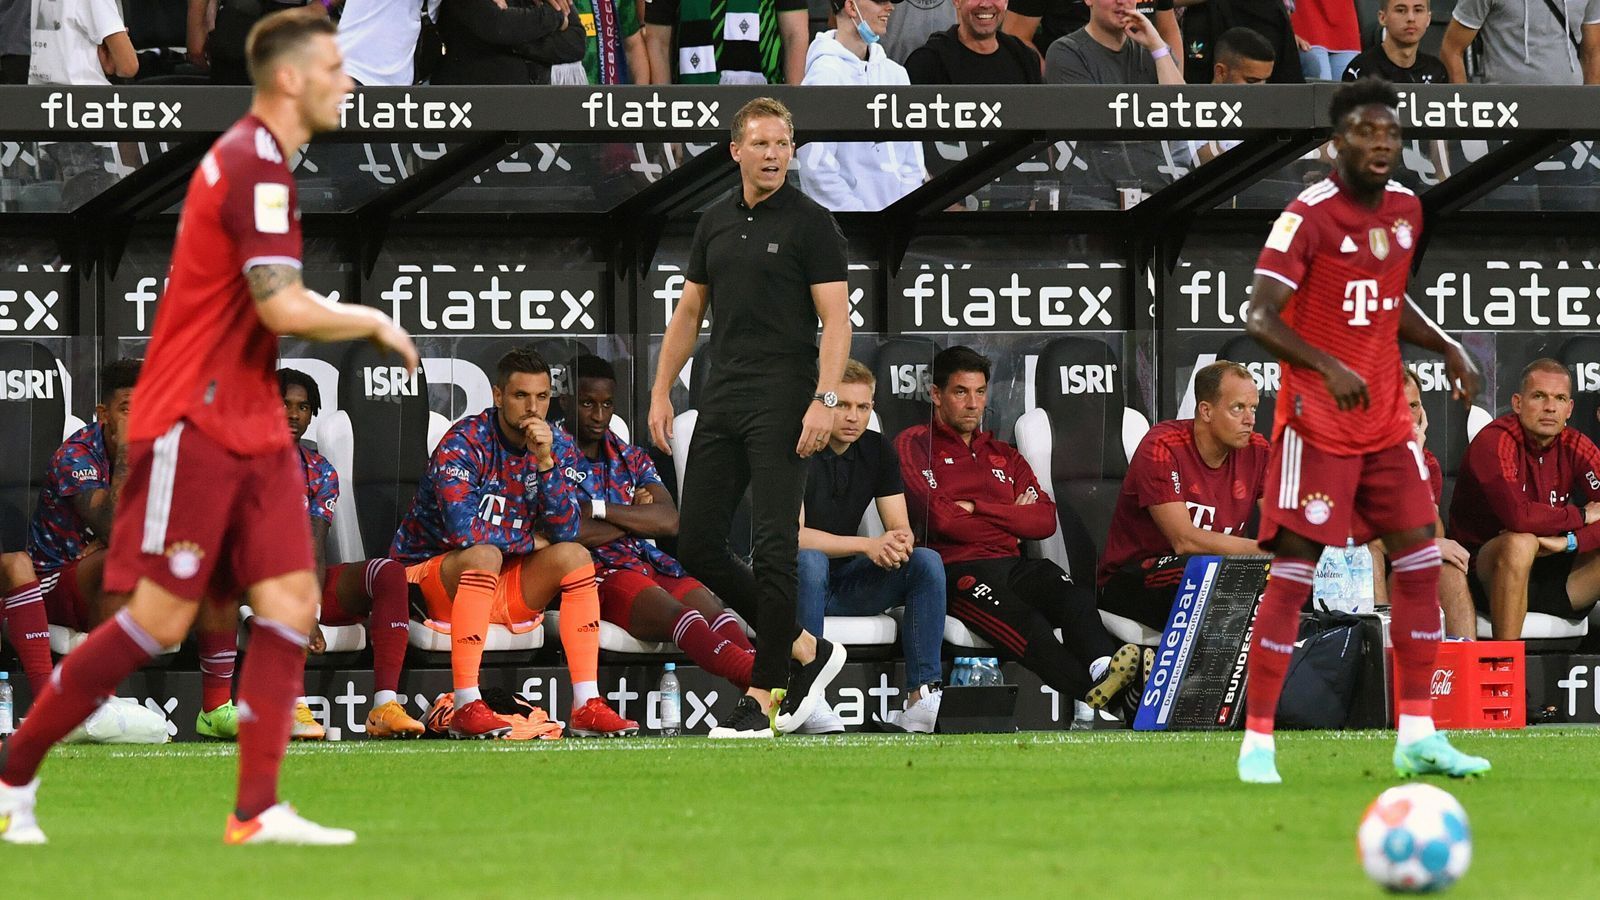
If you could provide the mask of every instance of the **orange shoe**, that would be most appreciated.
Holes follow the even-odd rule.
[[[569,729],[574,736],[607,738],[632,736],[637,734],[639,729],[638,723],[632,720],[623,718],[614,711],[602,698],[594,697],[572,713]]]
[[[400,738],[413,738],[420,737],[426,729],[423,723],[409,716],[397,701],[390,701],[370,711],[365,723],[367,737],[375,739]]]
[[[563,725],[551,721],[546,711],[519,695],[497,688],[490,688],[483,691],[483,700],[495,715],[512,728],[506,740],[521,741],[537,739],[554,740],[562,738]]]
[[[426,734],[430,736],[443,736],[447,735],[454,710],[454,699],[453,692],[447,691],[437,697],[425,715],[424,719]]]
[[[326,736],[326,730],[315,718],[308,706],[302,702],[297,702],[294,708],[291,729],[291,740],[324,740]]]
[[[512,731],[511,727],[494,714],[480,698],[471,702],[455,710],[450,720],[448,736],[453,739],[492,739],[504,737]]]

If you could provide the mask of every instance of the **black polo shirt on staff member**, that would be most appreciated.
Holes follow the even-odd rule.
[[[779,405],[798,406],[793,421],[798,439],[799,419],[817,384],[818,322],[810,285],[847,280],[845,241],[830,213],[795,187],[784,185],[753,208],[746,205],[741,192],[705,211],[692,241],[687,279],[708,286],[708,304],[713,320],[709,345],[711,367],[707,383],[700,390],[700,407],[720,411],[749,411]]]
[[[791,645],[801,632],[796,616],[798,534],[806,461],[797,454],[803,423],[818,385],[818,314],[812,286],[846,281],[847,267],[844,239],[829,211],[786,183],[751,208],[741,192],[705,211],[696,230],[686,275],[690,282],[705,286],[706,309],[711,319],[710,368],[701,395],[681,488],[679,556],[688,571],[741,612],[754,613],[758,639],[752,686],[770,689],[787,684]],[[751,487],[752,565],[747,565],[730,550],[727,539],[734,515],[747,486]]]
[[[868,506],[877,498],[905,493],[898,457],[893,445],[878,432],[866,430],[840,454],[826,447],[810,458],[805,493],[805,526],[835,535],[855,536]],[[850,557],[837,557],[833,562],[842,562]]]

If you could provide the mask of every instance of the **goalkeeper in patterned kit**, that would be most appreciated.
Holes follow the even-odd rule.
[[[1459,752],[1433,726],[1430,680],[1442,630],[1437,592],[1441,554],[1434,540],[1437,515],[1403,387],[1399,340],[1442,354],[1455,397],[1469,403],[1480,383],[1477,368],[1462,346],[1426,317],[1405,293],[1422,221],[1422,206],[1412,192],[1389,179],[1400,161],[1399,97],[1387,82],[1365,79],[1338,90],[1330,106],[1337,160],[1333,175],[1303,191],[1278,218],[1259,257],[1246,323],[1248,333],[1281,360],[1283,376],[1263,497],[1260,543],[1275,555],[1255,626],[1249,661],[1246,734],[1239,754],[1238,775],[1246,783],[1278,783],[1272,725],[1298,629],[1300,611],[1310,596],[1315,565],[1324,546],[1382,537],[1392,568],[1392,635],[1395,655],[1398,739],[1392,762],[1400,776],[1436,773],[1462,777],[1486,773],[1489,761]]]
[[[187,634],[200,606],[244,593],[255,612],[250,647],[239,681],[239,778],[236,804],[222,835],[225,843],[350,844],[356,834],[310,822],[277,797],[278,777],[290,733],[293,704],[303,689],[305,654],[321,591],[315,581],[300,462],[290,439],[274,374],[279,334],[319,341],[367,340],[399,354],[408,370],[419,365],[413,342],[388,317],[374,309],[332,302],[306,289],[301,278],[301,236],[295,182],[286,160],[315,134],[338,127],[342,100],[352,89],[326,11],[316,5],[267,15],[252,28],[246,46],[254,93],[250,111],[215,142],[190,179],[171,264],[128,424],[127,477],[118,498],[103,588],[131,594],[130,602],[64,660],[20,729],[0,747],[0,838],[11,843],[45,843],[35,816],[39,767],[49,749],[97,707],[127,675]]]
[[[403,565],[389,559],[375,559],[327,566],[324,554],[327,534],[331,526],[339,494],[338,475],[327,459],[315,450],[301,444],[297,447],[306,478],[306,499],[319,584],[323,585],[323,600],[319,615],[320,624],[338,626],[359,624],[366,620],[373,652],[374,704],[364,723],[368,738],[421,737],[424,726],[405,712],[397,692],[409,632],[408,591]],[[303,438],[312,418],[321,410],[321,394],[313,378],[301,371],[280,368],[278,377],[290,433],[297,443]],[[323,732],[303,703],[296,707],[296,737],[322,738]],[[312,632],[310,650],[315,653],[325,649],[319,627]]]
[[[512,728],[483,702],[479,674],[489,623],[532,623],[559,592],[561,599],[560,637],[573,683],[572,733],[579,736],[616,737],[637,734],[638,723],[621,717],[600,697],[597,682],[600,606],[590,551],[577,542],[580,512],[572,485],[560,472],[556,460],[571,453],[569,437],[545,421],[551,397],[550,366],[532,350],[513,350],[499,360],[493,392],[494,406],[454,424],[435,449],[411,507],[394,537],[389,556],[406,564],[407,581],[420,586],[431,620],[450,624],[453,695],[442,695],[440,703],[453,702],[448,731],[452,739],[504,738]]]

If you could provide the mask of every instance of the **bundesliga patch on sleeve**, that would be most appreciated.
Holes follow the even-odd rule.
[[[265,234],[288,234],[290,225],[289,196],[288,186],[280,183],[267,182],[255,185],[254,194],[254,215],[256,231]]]
[[[1303,216],[1285,210],[1277,219],[1266,242],[1266,248],[1285,253],[1289,252],[1292,241],[1303,221]]]

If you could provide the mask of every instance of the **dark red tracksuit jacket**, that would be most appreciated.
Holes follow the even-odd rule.
[[[1600,547],[1600,523],[1584,527],[1583,503],[1600,497],[1600,451],[1588,437],[1568,426],[1550,446],[1541,448],[1522,428],[1515,414],[1506,414],[1486,425],[1470,444],[1458,479],[1450,512],[1449,535],[1475,554],[1482,545],[1504,531],[1547,536],[1576,531],[1579,553]]]
[[[977,560],[1020,556],[1019,539],[1042,540],[1053,534],[1057,526],[1055,504],[1039,484],[1030,466],[1015,448],[983,431],[975,432],[970,446],[937,418],[931,425],[917,425],[903,431],[895,442],[902,469],[911,521],[928,523],[925,544],[939,553],[946,564]],[[1018,506],[1016,498],[1031,491],[1037,501]],[[955,503],[962,500],[972,501],[976,510],[970,514]]]

